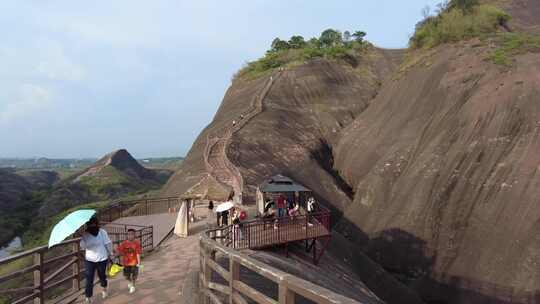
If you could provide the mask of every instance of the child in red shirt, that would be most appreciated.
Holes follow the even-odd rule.
[[[138,268],[140,264],[140,255],[142,251],[141,245],[139,241],[135,239],[135,229],[128,229],[128,239],[122,242],[117,248],[117,253],[122,257],[122,261],[124,268],[123,272],[125,277],[129,282],[128,285],[129,293],[135,292],[135,284],[138,274]]]

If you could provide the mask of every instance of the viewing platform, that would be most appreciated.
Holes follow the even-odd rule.
[[[169,213],[181,204],[180,200],[172,198],[160,198],[116,203],[98,213],[103,222],[110,222],[104,226],[115,244],[125,240],[128,228],[135,228],[137,237],[141,240],[144,253],[143,264],[144,268],[137,285],[137,293],[127,294],[127,285],[121,274],[110,280],[110,297],[104,301],[96,298],[93,303],[175,303],[180,301],[184,284],[190,280],[189,273],[201,273],[196,279],[202,303],[226,304],[225,298],[230,297],[231,303],[292,304],[295,293],[318,303],[360,303],[309,282],[277,270],[261,262],[255,261],[243,254],[242,250],[282,246],[297,242],[304,242],[307,250],[313,251],[314,263],[319,260],[331,235],[330,224],[330,211],[322,209],[314,213],[269,220],[257,219],[243,222],[242,226],[232,225],[216,228],[209,228],[215,220],[211,217],[192,224],[187,238],[167,237],[175,225],[176,213]],[[75,238],[66,241],[50,249],[45,246],[37,248],[0,260],[0,295],[10,303],[79,303],[84,282],[84,258],[78,246],[79,239]],[[279,285],[279,297],[272,301],[268,296],[240,281],[236,274],[241,267],[247,267],[268,278]],[[214,258],[218,252],[227,256],[231,265],[227,270],[219,266]],[[214,271],[230,282],[227,286],[211,282],[210,274]]]

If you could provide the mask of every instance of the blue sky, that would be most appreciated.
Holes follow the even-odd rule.
[[[295,34],[310,38],[329,28],[344,30],[365,30],[368,34],[367,38],[378,46],[390,48],[405,47],[416,22],[421,19],[421,9],[427,5],[434,7],[440,1],[418,0],[401,1],[395,0],[364,1],[280,0],[194,0],[190,1],[154,0],[150,1],[122,0],[107,1],[1,0],[0,5],[0,116],[0,157],[98,157],[117,148],[126,148],[137,157],[185,155],[197,135],[213,117],[234,73],[247,61],[261,57],[274,37],[287,38]]]

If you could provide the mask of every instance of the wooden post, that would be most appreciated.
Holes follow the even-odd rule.
[[[229,256],[229,262],[230,278],[229,285],[230,289],[229,304],[234,304],[233,296],[234,292],[234,281],[239,281],[240,279],[240,264],[231,256]]]
[[[34,279],[34,293],[38,293],[37,297],[35,298],[34,299],[34,304],[43,304],[44,302],[43,285],[44,278],[43,259],[43,254],[41,250],[35,253],[34,254],[34,263],[38,268],[36,271],[35,269],[33,273]]]
[[[308,239],[308,235],[309,221],[309,211],[305,216],[305,230],[306,232],[305,239]]]
[[[281,281],[279,284],[279,289],[278,294],[279,292],[278,300],[279,304],[294,304],[295,302],[295,293],[289,289],[288,289],[287,285],[285,281]]]
[[[209,253],[206,249],[203,249],[204,253],[203,258],[202,256],[203,262],[203,275],[204,273],[203,282],[203,290],[207,290],[209,285],[209,283],[211,280],[212,269],[208,266],[208,264],[207,260],[210,258]],[[205,294],[203,297],[203,303],[206,304],[210,303],[210,299]]]
[[[76,242],[72,243],[72,251],[75,255],[76,259],[75,263],[72,266],[72,274],[75,276],[72,281],[72,289],[74,292],[80,290],[80,256],[79,252],[80,250],[79,246],[79,242]]]
[[[316,264],[316,238],[314,238],[313,241],[312,249],[313,251],[313,263]]]

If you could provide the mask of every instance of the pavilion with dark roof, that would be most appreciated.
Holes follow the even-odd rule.
[[[257,209],[259,214],[263,214],[265,201],[269,199],[274,200],[282,193],[287,199],[303,205],[311,191],[311,190],[288,177],[279,174],[270,178],[257,187]]]

